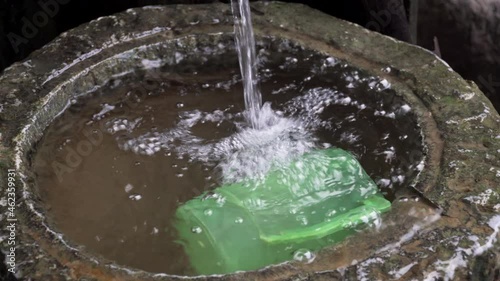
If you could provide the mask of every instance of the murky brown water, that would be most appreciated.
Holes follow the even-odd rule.
[[[71,106],[55,120],[35,149],[33,163],[39,194],[48,210],[48,220],[68,240],[117,263],[154,272],[164,272],[172,274],[190,274],[188,260],[179,244],[175,244],[175,232],[170,222],[178,205],[220,184],[220,172],[217,165],[219,159],[211,154],[210,146],[222,138],[229,137],[244,125],[242,114],[244,106],[237,59],[233,50],[224,56],[212,57],[208,55],[204,63],[183,60],[179,65],[139,71],[114,79],[94,92],[73,101]],[[401,99],[394,97],[388,83],[360,72],[337,60],[293,46],[286,42],[268,42],[259,46],[261,85],[264,102],[271,102],[274,109],[282,111],[285,116],[294,116],[302,120],[319,139],[320,145],[326,143],[353,152],[390,201],[396,191],[407,186],[416,175],[422,155],[421,138],[410,109]],[[144,61],[146,67],[151,61]]]

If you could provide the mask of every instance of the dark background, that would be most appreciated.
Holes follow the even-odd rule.
[[[23,59],[33,51],[49,42],[60,33],[96,18],[125,10],[132,7],[138,7],[147,5],[170,4],[192,4],[217,2],[214,0],[90,0],[0,0],[0,71],[12,63]],[[369,10],[384,9],[386,0],[353,0],[321,1],[307,0],[287,0],[283,2],[293,2],[306,4],[331,15],[364,25],[371,20]],[[39,31],[34,37],[18,45],[18,48],[12,46],[11,39],[9,40],[8,35],[13,33],[22,36],[22,29],[25,24],[24,19],[34,22],[34,15],[42,9],[39,2],[59,1],[60,9]],[[387,33],[406,40],[406,35],[397,35],[405,30],[406,26],[393,20],[390,26],[386,26]],[[388,1],[400,2],[405,0],[390,0]],[[393,26],[401,26],[401,28],[393,28]],[[230,2],[222,0],[220,2]]]
[[[466,79],[473,80],[493,102],[496,107],[500,109],[500,47],[500,9],[500,1],[484,0],[448,0],[442,1],[428,0],[282,0],[286,2],[292,2],[305,4],[329,14],[370,28],[403,41],[410,41],[433,51],[438,47],[440,56]],[[32,52],[54,39],[60,33],[96,18],[122,11],[129,8],[150,5],[173,4],[192,4],[217,2],[217,0],[51,0],[0,0],[0,72],[14,62],[22,60]],[[14,46],[8,36],[14,34],[21,35],[25,20],[32,22],[35,14],[42,10],[40,3],[59,1],[60,10],[44,24],[34,36]],[[374,28],[369,22],[379,22],[386,7],[403,4],[406,10],[401,14],[392,16],[388,24]],[[410,32],[408,24],[409,2],[418,2],[418,16],[412,19],[417,22],[418,32]],[[414,41],[410,39],[412,33],[418,40]],[[230,0],[219,0],[226,3]]]
[[[484,0],[447,0],[443,1],[427,0],[282,0],[286,2],[292,2],[305,4],[329,14],[364,26],[401,40],[414,43],[433,51],[437,49],[444,60],[466,79],[475,81],[499,110],[500,106],[500,47],[500,15],[500,1]],[[195,4],[216,2],[217,0],[50,0],[0,0],[0,72],[14,62],[22,60],[32,52],[49,42],[62,32],[101,16],[109,15],[129,8],[150,5],[173,4]],[[27,39],[17,45],[12,43],[8,36],[13,34],[22,35],[22,30],[26,20],[32,22],[35,15],[42,10],[41,3],[59,1],[60,10],[41,27],[34,37]],[[400,15],[393,15],[388,23],[375,28],[369,22],[379,22],[387,7],[394,4],[399,5],[404,4],[405,9]],[[408,22],[410,2],[418,2],[418,16],[412,18],[417,22],[418,32],[410,32]],[[419,40],[411,41],[411,33]],[[226,3],[230,0],[219,0]]]

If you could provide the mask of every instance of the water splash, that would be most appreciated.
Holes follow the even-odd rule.
[[[223,176],[224,182],[234,182],[248,178],[261,178],[271,169],[273,165],[279,165],[288,163],[293,159],[311,150],[316,147],[317,140],[309,131],[310,128],[305,127],[298,119],[286,118],[273,111],[269,103],[265,103],[257,120],[260,125],[260,129],[255,129],[251,128],[243,130],[232,136],[223,140],[215,145],[212,155],[220,155],[221,162],[219,163]]]
[[[277,112],[272,109],[270,104],[266,102],[261,109],[257,121],[260,125],[259,129],[241,127],[236,133],[228,137],[212,142],[194,135],[192,129],[198,124],[208,123],[235,122],[238,115],[230,114],[220,110],[209,113],[196,110],[182,113],[179,120],[174,128],[160,132],[148,132],[136,138],[117,139],[119,147],[124,150],[130,150],[136,153],[146,155],[153,155],[162,151],[172,151],[179,155],[184,155],[190,159],[204,163],[216,163],[221,171],[223,183],[231,183],[247,179],[264,177],[274,165],[284,165],[297,157],[318,147],[319,140],[311,133],[318,122],[311,121],[309,126],[299,118],[284,117],[282,112]],[[107,123],[108,128],[113,128],[118,123],[124,123],[120,118]],[[112,129],[109,133],[116,133]]]

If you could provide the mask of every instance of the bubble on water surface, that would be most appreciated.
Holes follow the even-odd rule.
[[[132,184],[127,184],[124,189],[125,189],[125,192],[128,193],[134,188]]]
[[[198,226],[194,226],[196,227],[192,227],[191,230],[192,233],[199,234],[202,232],[202,228]]]
[[[313,252],[307,249],[299,249],[293,253],[293,259],[296,261],[307,264],[311,263],[315,260],[316,256]]]

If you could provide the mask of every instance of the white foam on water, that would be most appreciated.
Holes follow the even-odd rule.
[[[103,118],[105,114],[115,109],[115,106],[111,105],[105,103],[105,104],[102,105],[102,107],[101,111],[93,115],[93,120],[99,120]]]
[[[142,118],[140,117],[133,120],[131,120],[124,118],[116,118],[107,122],[106,123],[105,125],[109,133],[114,134],[120,131],[126,131],[130,132],[134,130],[142,120]]]
[[[320,128],[331,129],[331,122],[322,120],[319,116],[327,107],[334,105],[354,106],[359,110],[366,109],[365,105],[360,103],[348,96],[336,90],[318,87],[310,90],[304,94],[296,97],[292,99],[285,104],[285,112],[293,116],[297,115],[297,118],[302,122],[305,127],[316,129]]]
[[[273,110],[268,102],[261,108],[260,113],[255,122],[259,124],[257,129],[238,122],[246,113],[228,113],[229,109],[206,112],[195,110],[182,111],[176,124],[170,129],[162,131],[151,131],[138,136],[134,136],[134,129],[140,126],[141,119],[130,120],[121,118],[116,118],[106,122],[108,133],[113,134],[122,131],[127,131],[126,136],[121,135],[116,137],[118,144],[121,149],[144,155],[154,155],[161,152],[168,153],[173,152],[179,155],[184,155],[190,159],[211,164],[219,163],[224,182],[231,182],[240,180],[244,178],[257,178],[267,173],[272,166],[287,162],[305,153],[321,146],[312,133],[319,128],[331,128],[331,122],[321,120],[320,115],[329,105],[355,106],[360,110],[364,109],[363,105],[342,93],[334,90],[321,88],[315,88],[310,90],[303,95],[295,97],[284,105],[283,112]],[[213,123],[217,126],[224,122],[234,123],[239,130],[233,135],[218,141],[205,139],[195,135],[192,130],[197,124]],[[352,134],[344,135],[347,141],[355,142],[359,141],[359,136]]]
[[[161,151],[174,152],[178,155],[185,155],[191,159],[207,163],[218,163],[222,173],[224,182],[232,182],[247,178],[259,178],[268,172],[272,166],[286,163],[318,146],[317,139],[310,133],[310,128],[306,128],[298,119],[284,117],[279,113],[274,112],[269,104],[264,104],[257,120],[260,129],[256,129],[239,124],[240,130],[233,135],[218,141],[210,141],[193,135],[192,128],[197,124],[211,122],[217,124],[226,121],[234,122],[238,114],[231,114],[221,110],[216,110],[209,113],[196,110],[182,112],[176,125],[171,129],[160,132],[149,132],[137,137],[124,138],[121,136],[117,139],[119,147],[124,150],[129,150],[138,154],[153,155]],[[114,134],[125,129],[131,133],[140,120],[133,121],[115,119],[108,123],[108,133]]]
[[[129,193],[134,187],[133,185],[129,183],[130,184],[127,184],[124,188],[124,189],[126,193]]]
[[[316,257],[315,253],[307,249],[300,249],[296,251],[295,251],[293,255],[293,259],[296,261],[306,264],[312,263],[315,259]]]
[[[266,104],[262,109],[259,117],[260,129],[249,128],[221,141],[214,146],[215,155],[219,155],[222,161],[219,165],[223,173],[223,179],[227,182],[231,182],[246,178],[257,178],[263,176],[270,170],[273,165],[277,165],[284,164],[316,147],[316,140],[302,124],[297,120],[280,116],[273,112],[269,104]]]
[[[218,109],[211,112],[204,112],[200,110],[188,110],[180,112],[176,124],[169,129],[159,131],[155,130],[138,135],[133,130],[140,127],[142,119],[133,119],[115,118],[106,123],[108,131],[112,135],[125,130],[126,134],[117,134],[116,139],[121,149],[144,155],[154,155],[161,152],[167,155],[172,153],[193,161],[198,161],[213,167],[217,164],[222,172],[222,181],[226,183],[241,180],[245,178],[258,178],[264,175],[275,165],[280,166],[303,154],[316,148],[330,147],[330,145],[321,145],[313,134],[316,130],[323,129],[334,130],[331,120],[322,120],[320,115],[329,107],[333,105],[350,106],[362,111],[366,106],[349,96],[336,90],[318,87],[309,90],[301,95],[295,97],[283,104],[282,111],[274,111],[268,103],[263,106],[255,121],[259,128],[251,127],[240,121],[249,112],[230,113],[231,107],[222,110]],[[218,140],[208,139],[198,136],[193,132],[193,128],[198,125],[211,123],[218,126],[224,122],[234,124],[238,130],[231,136]],[[353,144],[360,142],[360,135],[349,131],[341,135],[341,141]],[[391,146],[389,150],[381,152],[389,163],[396,156]],[[354,115],[348,118],[356,120]]]

